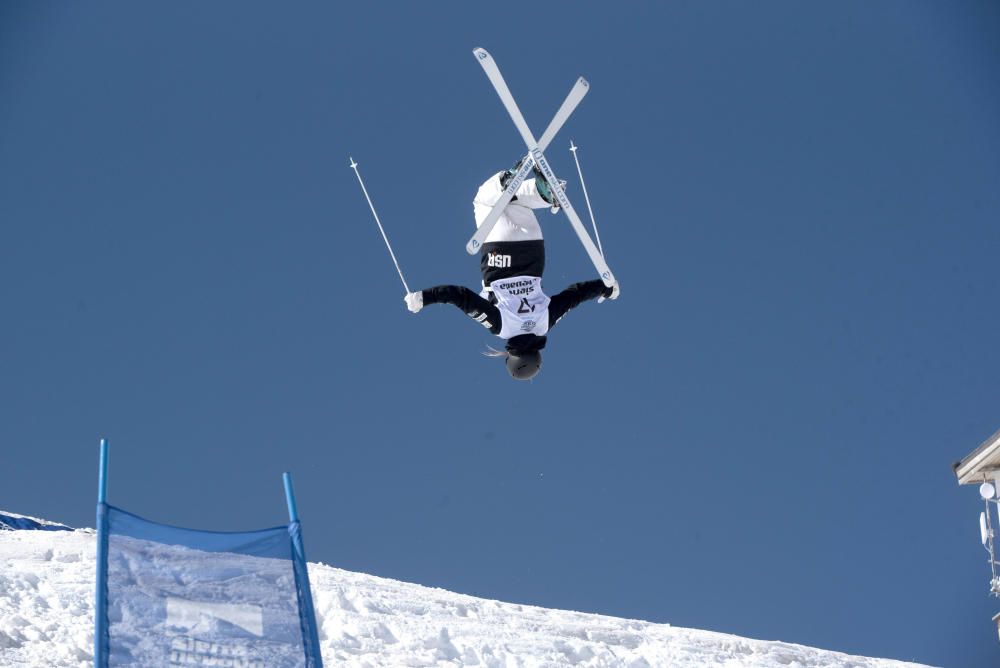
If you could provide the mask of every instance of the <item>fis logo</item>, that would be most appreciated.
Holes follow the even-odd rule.
[[[488,253],[487,260],[487,266],[497,268],[510,268],[511,266],[512,259],[510,255],[506,255],[494,253]]]

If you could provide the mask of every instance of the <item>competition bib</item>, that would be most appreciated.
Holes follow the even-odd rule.
[[[505,339],[524,334],[543,336],[547,333],[549,326],[548,306],[551,300],[541,291],[541,277],[519,276],[505,279],[494,280],[490,286],[497,300],[497,306],[501,315],[502,325],[499,336]]]

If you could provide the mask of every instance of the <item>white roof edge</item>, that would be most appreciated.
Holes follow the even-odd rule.
[[[984,475],[994,471],[1000,471],[1000,429],[984,441],[977,449],[953,466],[957,478],[960,485],[978,483],[983,481]]]

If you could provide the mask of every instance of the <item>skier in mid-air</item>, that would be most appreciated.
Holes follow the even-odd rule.
[[[617,299],[619,292],[617,280],[608,288],[600,279],[576,283],[550,298],[544,293],[541,284],[545,261],[543,234],[532,209],[551,208],[555,213],[558,204],[547,182],[536,167],[533,178],[525,179],[485,240],[480,254],[483,290],[479,295],[462,286],[443,285],[409,293],[404,297],[408,309],[415,314],[428,304],[445,303],[454,305],[506,342],[505,351],[494,351],[506,359],[506,367],[513,379],[528,380],[535,376],[541,368],[541,351],[545,346],[549,330],[571,309],[585,301],[596,298]],[[520,166],[520,161],[513,169],[494,174],[479,188],[473,203],[477,228],[483,223]]]

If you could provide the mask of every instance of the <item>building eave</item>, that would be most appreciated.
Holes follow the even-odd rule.
[[[960,485],[981,483],[985,479],[995,478],[995,473],[1000,473],[1000,429],[975,450],[953,466],[958,481]]]

